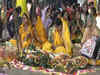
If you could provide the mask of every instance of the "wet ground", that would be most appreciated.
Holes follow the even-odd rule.
[[[44,74],[40,72],[33,72],[20,70],[13,68],[12,70],[8,71],[6,71],[6,74],[11,75],[46,75],[48,74]]]
[[[48,74],[44,74],[41,72],[31,72],[26,70],[26,71],[21,70],[13,68],[12,70],[6,70],[6,74],[11,75],[50,75]],[[91,72],[84,74],[79,74],[82,75],[100,75],[100,66],[97,66],[96,69],[97,69],[96,72]],[[94,66],[94,68],[95,68],[95,67]],[[0,75],[1,75],[1,74],[0,73]]]

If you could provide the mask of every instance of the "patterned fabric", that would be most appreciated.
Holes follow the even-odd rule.
[[[85,42],[81,50],[80,49],[81,54],[85,55],[90,58],[92,58],[96,44],[96,37],[92,37],[91,39],[87,40],[87,42]]]

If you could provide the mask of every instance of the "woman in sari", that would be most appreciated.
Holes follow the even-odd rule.
[[[68,23],[65,18],[66,17],[61,17],[61,13],[59,13],[56,20],[56,24],[55,22],[52,30],[53,31],[49,31],[51,32],[50,35],[51,33],[50,37],[52,38],[52,41],[47,39],[47,37],[45,29],[40,16],[37,16],[37,21],[35,26],[36,32],[35,32],[37,36],[37,38],[39,42],[41,47],[39,48],[42,48],[44,51],[51,52],[59,54],[60,53],[69,54],[67,55],[72,56],[71,47],[71,43],[69,30]]]
[[[55,53],[59,54],[60,53],[69,54],[67,55],[72,56],[71,47],[72,47],[71,44],[70,35],[69,31],[68,22],[67,22],[65,17],[66,15],[65,13],[63,18],[62,16],[61,18],[61,14],[59,14],[57,20],[55,21],[57,21],[55,25],[54,24],[52,32],[50,31],[51,32],[53,41],[52,42],[52,50],[53,48],[52,52]]]
[[[33,30],[32,26],[30,22],[30,20],[27,15],[27,14],[24,13],[22,19],[23,19],[22,24],[19,29],[20,42],[20,46],[21,50],[22,50],[29,47],[29,46],[32,42],[32,30]]]

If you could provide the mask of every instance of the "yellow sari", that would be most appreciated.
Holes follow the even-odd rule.
[[[35,27],[33,27],[32,30],[32,35],[33,41],[34,43],[32,44],[36,47],[41,48],[42,47],[40,41],[39,43],[38,38]]]
[[[61,37],[57,29],[58,28],[55,28],[53,34],[54,43],[53,44],[56,48],[57,49],[53,50],[53,53],[58,53],[56,54],[62,53],[66,54],[66,51],[63,45],[62,35]]]
[[[21,15],[22,17],[23,13],[27,13],[27,5],[26,0],[16,0],[16,7],[19,7],[20,6],[22,10]]]
[[[37,22],[35,28],[36,28],[36,32],[39,39],[39,42],[40,40],[42,44],[47,41],[47,38],[45,29],[42,23],[41,17],[39,15],[37,18]]]
[[[63,45],[63,42],[61,37],[57,29],[55,28],[53,35],[54,41],[54,46],[57,46],[55,47]]]
[[[62,37],[64,42],[65,50],[66,48],[66,53],[70,56],[72,56],[72,50],[71,52],[72,44],[71,43],[70,34],[68,26],[68,22],[66,21],[62,18],[61,19],[63,26],[62,33]]]
[[[24,29],[24,25],[23,23],[20,27],[19,31],[20,39],[20,53],[21,55],[19,56],[23,56],[23,49],[27,49],[29,46],[32,42],[32,26],[30,25],[28,25],[27,29]],[[29,50],[27,50],[27,51],[28,51]]]
[[[47,39],[46,32],[41,20],[40,16],[38,16],[37,19],[37,23],[35,29],[36,27],[37,36],[39,37],[39,41],[40,39],[42,43],[41,42],[42,46],[42,49],[47,51],[50,52],[56,53],[60,53],[69,54],[67,55],[72,56],[71,45],[70,34],[68,26],[68,24],[62,17],[61,20],[63,24],[62,31],[63,29],[62,36],[60,36],[60,35],[56,28],[55,29],[53,33],[53,36],[54,42],[52,45]],[[53,44],[54,45],[56,49],[54,51],[52,48]]]
[[[28,48],[31,43],[32,39],[31,35],[32,27],[30,24],[27,29],[28,30],[24,30],[24,26],[23,23],[20,27],[19,32],[20,38],[22,49],[27,48]]]
[[[61,20],[63,24],[62,30],[62,34],[61,36],[56,28],[55,27],[53,34],[53,39],[54,41],[52,45],[50,44],[52,43],[48,42],[44,45],[44,48],[48,51],[59,54],[60,53],[69,54],[67,55],[72,56],[71,45],[70,32],[69,31],[68,24],[62,17]],[[53,50],[52,50],[52,46],[53,46],[57,49]]]

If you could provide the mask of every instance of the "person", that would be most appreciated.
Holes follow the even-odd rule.
[[[100,30],[100,11],[97,15],[96,20],[97,24],[96,25]]]
[[[100,34],[99,33],[100,33],[100,11],[99,10],[96,17],[96,27],[97,29],[95,30],[97,34],[95,36],[98,36],[98,39],[96,40],[96,47],[95,47],[94,58],[96,58],[98,60],[100,59],[100,47],[99,47],[99,44],[100,44]],[[96,31],[96,30],[98,30]],[[97,32],[98,31],[98,32]]]
[[[29,46],[32,42],[32,27],[31,22],[29,18],[25,12],[22,17],[22,23],[19,28],[19,36],[21,49],[24,49],[29,47]]]
[[[66,51],[63,45],[63,40],[61,36],[62,36],[62,23],[60,19],[58,18],[54,21],[56,21],[54,24],[49,27],[48,34],[48,40],[45,44],[44,42],[42,49],[48,51],[48,52],[59,53],[66,53]],[[58,15],[60,15],[59,13]],[[48,44],[48,48],[47,46]]]
[[[21,11],[21,7],[19,7],[15,8],[15,9],[10,15],[8,19],[8,23],[7,27],[10,37],[10,38],[14,38],[16,34],[17,31],[18,33],[18,29],[22,22],[22,19],[20,15]]]
[[[80,10],[76,11],[75,16],[75,20],[74,24],[76,24],[71,28],[74,28],[70,31],[72,31],[72,42],[75,43],[80,43],[81,42],[82,34],[83,22],[80,17],[80,11],[78,11]]]
[[[27,9],[30,19],[33,25],[34,16],[35,17],[36,17],[35,8],[34,10],[35,6],[36,5],[33,6],[32,0],[27,0]]]
[[[83,45],[82,49],[80,50],[81,54],[89,58],[89,64],[92,65],[100,65],[100,59],[99,61],[100,57],[100,45],[99,47],[100,43],[100,33],[99,35],[100,31],[100,28],[98,26],[99,22],[98,24],[99,21],[97,20],[95,26],[94,24],[93,29],[91,29],[92,34],[90,38],[89,37]],[[98,19],[99,15],[99,14],[98,12],[96,20],[97,19]]]
[[[58,17],[56,24],[55,23],[55,28],[53,34],[53,38],[54,42],[53,43],[55,44],[53,44],[55,47],[63,45],[63,41],[62,38],[59,37],[62,36],[62,23],[60,19]],[[60,15],[59,13],[58,15]]]
[[[42,44],[46,42],[47,40],[47,36],[45,28],[42,22],[42,20],[40,16],[37,16],[37,20],[35,26],[35,34],[36,32],[37,39],[41,45],[42,47]],[[40,34],[40,32],[41,32],[41,33]]]
[[[6,14],[7,14],[4,6],[3,5],[1,12],[1,20],[2,24],[1,29],[2,34],[1,32],[2,38],[2,42],[4,42],[8,40],[9,40],[9,35],[7,29],[7,19]]]
[[[27,13],[27,0],[16,0],[16,8],[19,7],[21,7],[21,14],[20,14],[22,17],[23,13]]]
[[[2,40],[2,33],[3,29],[2,26],[2,22],[0,18],[0,40]]]
[[[36,7],[35,14],[36,12],[36,16],[41,16],[41,11],[39,3]]]
[[[72,42],[71,41],[69,27],[68,18],[66,13],[65,12],[62,18],[61,16],[62,26],[63,24],[62,29],[62,37],[64,42],[64,46],[66,50],[66,54],[69,54],[67,55],[72,56]]]
[[[41,20],[42,18],[42,23],[44,24],[45,30],[47,28],[45,23],[46,21],[46,17],[47,9],[50,7],[46,6],[48,7],[43,7],[45,8],[41,11],[42,15]]]
[[[27,0],[27,7],[28,13],[30,13],[32,6],[32,0]]]
[[[13,7],[12,4],[12,0],[7,0],[7,10],[8,10]]]
[[[48,27],[52,24],[52,20],[50,14],[51,16],[51,8],[47,8],[49,7],[45,8],[42,12],[42,18],[41,16],[43,24],[45,28],[45,29],[48,36]],[[46,9],[47,9],[47,10],[46,11]]]
[[[51,44],[52,45],[49,44],[51,48],[49,49],[51,49],[51,52],[59,54],[62,53],[66,54],[70,56],[72,56],[71,49],[72,45],[71,47],[72,44],[71,43],[69,30],[68,26],[68,22],[65,20],[67,20],[64,12],[63,18],[61,14],[63,14],[61,12],[57,14],[57,18],[55,24],[54,23],[52,31],[50,30],[51,33],[49,35],[51,34],[51,37],[52,41],[51,42],[49,41]],[[44,50],[50,51],[50,50],[46,49]],[[44,46],[46,46],[45,44]]]
[[[87,40],[89,39],[95,34],[94,31],[96,27],[96,15],[95,17],[96,13],[94,9],[95,8],[90,8],[92,9],[89,9],[88,13],[89,12],[88,18],[89,18],[87,22],[87,28],[86,26],[85,30],[83,34],[83,37],[81,41],[81,43],[83,43]],[[90,32],[92,33],[89,33]]]

